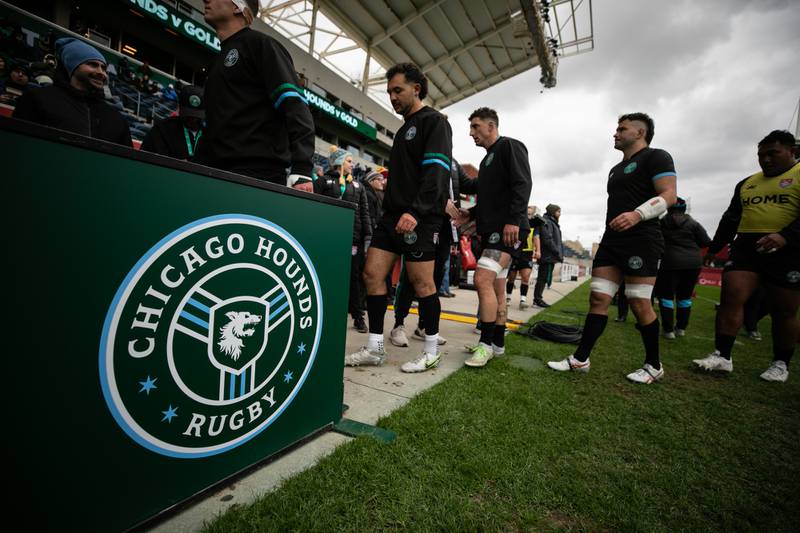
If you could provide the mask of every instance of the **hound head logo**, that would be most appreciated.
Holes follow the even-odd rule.
[[[211,307],[210,319],[208,353],[211,363],[222,370],[237,374],[260,357],[266,347],[269,311],[267,302],[253,297],[246,296],[231,298]]]
[[[241,355],[244,344],[243,337],[252,337],[256,330],[247,326],[259,324],[263,318],[259,315],[253,315],[248,312],[240,312],[230,311],[225,314],[229,321],[226,325],[222,326],[219,331],[220,339],[218,342],[218,347],[225,355],[229,355],[233,361],[237,361]]]

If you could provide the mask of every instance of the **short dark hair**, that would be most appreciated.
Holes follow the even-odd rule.
[[[775,143],[794,148],[796,144],[795,138],[789,131],[783,130],[773,130],[757,144],[761,146],[765,144]]]
[[[649,145],[654,137],[654,128],[655,128],[653,119],[645,113],[636,112],[619,116],[618,123],[626,120],[631,121],[640,121],[646,124],[647,130],[645,136],[646,143]]]
[[[482,107],[475,110],[471,114],[468,119],[470,122],[474,118],[478,118],[482,120],[486,120],[493,121],[498,128],[499,126],[499,118],[495,110],[487,107]]]
[[[386,72],[386,77],[387,81],[392,79],[396,74],[403,74],[406,80],[413,83],[418,83],[420,87],[419,99],[423,99],[427,97],[428,91],[428,80],[420,68],[413,63],[407,62],[405,63],[400,63],[393,66]]]

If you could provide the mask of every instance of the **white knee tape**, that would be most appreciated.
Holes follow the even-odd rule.
[[[499,262],[495,260],[488,257],[483,256],[477,261],[477,266],[484,269],[492,271],[498,275],[503,271],[503,268]]]
[[[653,289],[653,285],[643,284],[626,284],[625,291],[625,295],[630,299],[650,299]]]
[[[592,292],[596,292],[608,295],[612,297],[618,292],[619,284],[609,280],[601,278],[593,277],[590,283],[590,289]]]

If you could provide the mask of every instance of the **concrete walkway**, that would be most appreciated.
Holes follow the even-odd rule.
[[[388,335],[394,324],[394,313],[387,311],[384,329],[387,339],[387,362],[381,367],[344,368],[344,403],[350,407],[345,416],[350,419],[373,425],[380,419],[406,403],[416,395],[428,389],[462,367],[467,355],[462,346],[477,343],[478,335],[473,332],[475,325],[452,320],[441,320],[440,333],[448,342],[439,348],[443,354],[440,364],[436,369],[421,374],[405,374],[400,371],[400,365],[420,354],[424,341],[412,338],[418,317],[413,313],[404,321],[410,346],[406,348],[394,347],[388,340]],[[287,454],[199,501],[150,529],[158,533],[197,532],[202,525],[235,504],[248,504],[273,490],[284,480],[312,466],[350,438],[331,431],[322,434]],[[441,298],[442,312],[462,313],[473,317],[477,309],[477,294],[474,290],[454,289],[455,298]],[[555,303],[582,283],[583,279],[576,282],[554,282],[552,288],[545,291],[544,300],[549,303]],[[508,319],[524,322],[542,310],[536,307],[519,310],[519,292],[517,288],[509,305]],[[365,344],[367,335],[356,332],[350,320],[346,343],[347,353],[355,351]],[[532,286],[527,297],[532,300]]]

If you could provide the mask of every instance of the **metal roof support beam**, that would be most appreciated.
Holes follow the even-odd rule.
[[[445,98],[434,102],[434,105],[440,108],[444,107],[458,101],[464,97],[473,95],[503,80],[520,73],[531,67],[537,66],[533,59],[529,65],[523,64],[513,64],[484,79],[477,83]]]
[[[309,55],[313,56],[314,46],[315,42],[316,28],[316,24],[318,9],[318,0],[313,0],[312,11],[312,15],[310,33],[310,37],[308,51]]]
[[[419,8],[415,12],[396,23],[391,25],[383,32],[377,35],[370,40],[370,44],[373,46],[377,46],[390,37],[395,34],[426,14],[428,12],[438,7],[448,0],[437,0]]]
[[[369,80],[369,70],[371,58],[371,48],[368,47],[366,50],[366,56],[362,78],[362,92],[366,94],[368,92],[369,86],[368,82]]]
[[[447,52],[433,61],[421,66],[422,72],[427,72],[449,61],[452,61],[457,56],[485,41],[497,35],[512,24],[510,17],[507,21],[497,26],[496,29],[484,35],[475,38],[467,42],[462,46]]]
[[[305,1],[303,0],[288,0],[286,1],[274,6],[270,6],[259,9],[259,17],[264,16],[270,16],[270,14],[291,7],[296,4]]]

